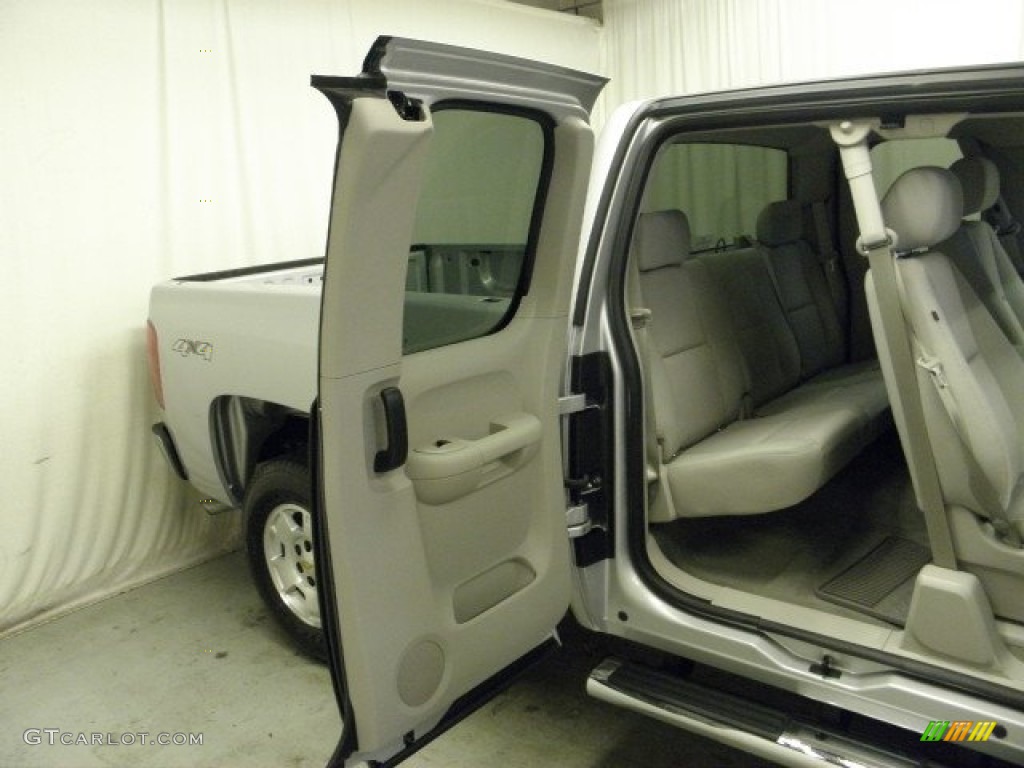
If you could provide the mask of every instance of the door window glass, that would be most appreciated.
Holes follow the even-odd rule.
[[[525,271],[530,265],[531,236],[537,205],[544,185],[548,135],[543,124],[531,116],[510,112],[460,108],[439,109],[433,113],[434,135],[418,205],[406,283],[403,346],[407,354],[486,335],[502,327],[515,310]]]

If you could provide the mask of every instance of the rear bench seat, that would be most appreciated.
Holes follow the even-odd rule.
[[[884,384],[877,368],[866,365],[843,366],[842,335],[833,309],[831,320],[805,269],[804,247],[780,248],[781,243],[737,251],[691,257],[689,225],[683,212],[673,210],[641,214],[634,243],[640,298],[651,313],[647,361],[661,462],[659,472],[667,499],[652,509],[652,521],[698,516],[758,514],[791,506],[813,493],[886,428],[890,420]],[[786,213],[783,207],[767,219]],[[778,221],[764,226],[782,227]]]
[[[890,420],[887,395],[877,359],[846,365],[845,336],[832,299],[820,260],[802,234],[802,207],[799,201],[781,201],[768,204],[757,219],[757,238],[775,288],[775,296],[798,348],[800,363],[800,386],[771,407],[779,407],[808,393],[817,394],[821,386],[828,386],[859,407],[868,421],[873,439],[888,427]],[[771,300],[769,307],[761,309],[778,323]]]

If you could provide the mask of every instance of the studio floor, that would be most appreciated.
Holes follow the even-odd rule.
[[[242,553],[235,553],[158,581],[0,641],[0,766],[83,766],[267,766],[297,768],[325,765],[341,729],[327,668],[296,653],[268,615],[249,580]],[[565,646],[464,722],[406,762],[412,768],[439,766],[451,768],[563,766],[567,768],[684,768],[688,766],[746,768],[767,764],[722,746],[590,699],[583,691],[585,676],[606,651],[592,637],[570,635]],[[141,744],[156,740],[185,742],[200,733],[202,744]],[[132,744],[60,743],[90,741],[99,733],[101,741],[136,741]]]

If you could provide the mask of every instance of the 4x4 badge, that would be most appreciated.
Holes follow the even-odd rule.
[[[183,357],[187,357],[191,355],[196,355],[208,362],[212,361],[213,346],[210,342],[180,338],[172,344],[172,349]]]

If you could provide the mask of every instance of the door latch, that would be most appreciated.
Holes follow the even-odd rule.
[[[572,505],[568,507],[566,513],[566,519],[569,539],[578,538],[587,534],[592,529],[592,525],[587,504]]]
[[[569,415],[583,411],[586,407],[586,393],[575,393],[566,396],[560,397],[558,401],[559,409],[559,415]]]

